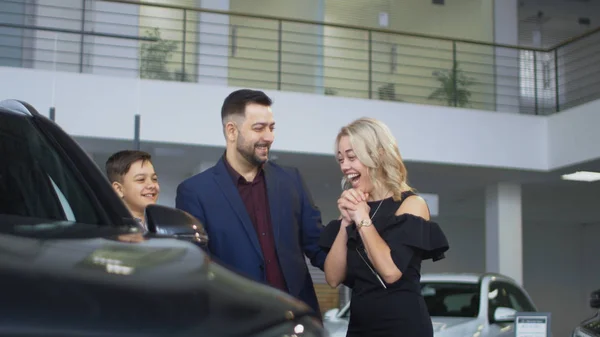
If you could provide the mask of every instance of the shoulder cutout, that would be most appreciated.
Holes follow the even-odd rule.
[[[411,214],[422,218],[426,220],[430,220],[430,213],[426,201],[421,197],[417,195],[413,195],[406,198],[402,203],[394,215],[398,216],[406,213]]]

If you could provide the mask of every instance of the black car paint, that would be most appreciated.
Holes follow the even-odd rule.
[[[600,289],[593,291],[590,295],[589,303],[591,308],[595,310],[595,313],[590,317],[581,322],[576,328],[591,337],[600,337]]]
[[[189,242],[161,237],[154,233],[148,233],[144,241],[137,243],[122,242],[116,239],[121,234],[139,230],[139,226],[110,187],[106,178],[81,147],[57,125],[40,114],[31,106],[22,102],[33,116],[26,116],[72,167],[87,188],[105,222],[105,226],[75,225],[63,230],[57,225],[60,235],[52,236],[53,231],[29,236],[18,236],[0,232],[0,335],[16,336],[276,336],[295,333],[293,329],[298,323],[303,324],[304,333],[297,336],[319,336],[323,334],[320,323],[308,306],[285,293],[249,280],[214,263],[204,250]],[[118,254],[122,259],[110,259],[111,254]],[[27,225],[22,221],[14,221],[15,225]],[[0,114],[9,112],[0,109]]]

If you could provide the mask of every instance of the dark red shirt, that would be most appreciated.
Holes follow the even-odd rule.
[[[249,182],[242,176],[232,168],[224,156],[223,160],[234,182],[246,208],[249,216],[256,231],[263,255],[265,264],[264,268],[267,283],[271,286],[287,292],[287,287],[278,260],[273,234],[270,210],[267,194],[264,170],[260,167],[256,176],[252,182]]]

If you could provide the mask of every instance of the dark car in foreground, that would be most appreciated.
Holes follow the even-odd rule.
[[[581,322],[577,327],[573,330],[572,337],[600,337],[600,289],[599,289],[591,293],[589,303],[591,308],[595,310],[595,313],[590,317]]]
[[[319,320],[307,305],[278,290],[254,282],[228,270],[211,260],[202,247],[208,239],[197,219],[182,211],[154,204],[147,207],[148,232],[144,232],[113,191],[101,171],[75,141],[53,122],[36,112],[34,108],[24,102],[9,100],[0,102],[0,336],[211,336],[299,336],[313,337],[326,335]]]

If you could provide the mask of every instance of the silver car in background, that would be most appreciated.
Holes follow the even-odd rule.
[[[462,337],[466,336],[487,337],[514,336],[514,320],[516,312],[536,312],[537,308],[526,291],[512,279],[504,275],[489,273],[475,274],[440,273],[442,274],[423,274],[421,280],[422,294],[427,304],[434,328],[434,337]],[[350,311],[350,302],[343,307],[327,311],[324,316],[324,324],[331,337],[345,337],[347,330]]]

